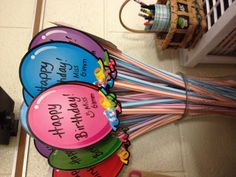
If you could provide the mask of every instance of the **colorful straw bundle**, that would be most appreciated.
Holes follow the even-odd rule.
[[[50,165],[54,168],[53,177],[66,177],[79,175],[88,177],[96,175],[106,177],[116,176],[124,165],[128,163],[129,153],[127,149],[132,139],[154,129],[180,119],[188,115],[198,115],[219,114],[231,116],[236,115],[236,81],[231,78],[205,78],[201,79],[196,77],[189,78],[182,75],[173,74],[147,65],[123,53],[113,46],[98,37],[64,26],[58,26],[43,30],[32,39],[29,50],[22,60],[20,67],[20,76],[23,87],[23,93],[25,102],[21,110],[21,121],[26,131],[35,138],[35,146],[42,155],[48,159]]]

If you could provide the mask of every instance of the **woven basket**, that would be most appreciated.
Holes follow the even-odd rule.
[[[120,9],[119,18],[121,23],[124,28],[132,32],[139,33],[156,33],[158,41],[162,49],[173,48],[190,48],[194,46],[198,40],[199,40],[206,30],[206,17],[204,13],[202,1],[200,0],[169,0],[171,1],[163,0],[158,0],[155,6],[155,14],[153,24],[146,30],[141,30],[133,29],[125,25],[121,17],[122,12],[124,7],[130,0],[126,0],[123,4]]]

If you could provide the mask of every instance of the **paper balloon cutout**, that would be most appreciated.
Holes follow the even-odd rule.
[[[120,157],[116,154],[115,154],[104,161],[95,166],[93,166],[89,168],[82,169],[80,170],[66,171],[55,169],[53,171],[53,177],[74,177],[78,176],[85,177],[116,177],[119,173],[121,170],[124,164],[123,163],[120,159]]]
[[[56,26],[58,27],[53,27],[43,30],[35,36],[32,40],[30,44],[29,49],[31,49],[37,46],[46,42],[55,41],[61,41],[73,43],[83,47],[92,53],[98,58],[102,58],[103,59],[107,58],[107,57],[104,52],[104,49],[95,41],[89,36],[85,33],[75,29],[68,27],[60,27]]]
[[[30,96],[28,92],[24,89],[23,90],[23,97],[26,105],[28,106],[32,103],[33,99],[34,98]]]
[[[29,134],[31,134],[29,128],[27,124],[27,114],[28,108],[26,104],[24,103],[23,103],[20,110],[20,118],[21,124],[25,131]]]
[[[65,170],[73,170],[77,169],[86,168],[95,165],[100,162],[106,159],[113,154],[119,149],[122,144],[122,143],[119,138],[112,136],[114,135],[109,134],[108,136],[94,145],[81,149],[73,151],[69,151],[55,150],[49,157],[49,164],[54,168]]]
[[[34,144],[37,150],[43,157],[48,158],[51,153],[52,153],[53,149],[50,147],[44,144],[36,139],[34,140]]]
[[[98,58],[101,58],[104,64],[104,65],[109,67],[111,71],[111,76],[112,78],[116,78],[117,73],[115,69],[115,61],[111,59],[109,59],[109,55],[107,51],[102,48],[99,43],[98,43],[86,33],[83,32],[69,27],[63,27],[59,26],[55,27],[47,28],[39,33],[33,38],[29,47],[29,49],[31,49],[41,44],[52,41],[61,41],[71,43],[73,43],[82,47],[86,49],[92,53]],[[110,82],[112,82],[113,81],[111,79]],[[108,84],[112,85],[112,83]]]
[[[46,90],[36,97],[30,106],[28,112],[28,125],[33,135],[40,140],[49,146],[61,149],[76,149],[86,147],[99,141],[111,132],[112,126],[118,125],[119,122],[116,113],[116,109],[111,102],[98,87],[90,84],[82,83],[78,83],[76,84],[62,84],[54,86]]]
[[[110,78],[108,74],[104,71],[103,61],[99,60],[92,54],[83,48],[76,45],[63,42],[51,42],[39,46],[33,49],[26,54],[23,59],[20,66],[20,76],[22,84],[27,92],[33,97],[37,96],[40,93],[49,87],[58,83],[70,81],[80,81],[98,85],[101,85],[105,87],[107,82]]]

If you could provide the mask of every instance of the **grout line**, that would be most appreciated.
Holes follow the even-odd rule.
[[[34,7],[33,11],[32,20],[31,32],[30,37],[32,38],[33,37],[34,29],[35,19],[36,21],[35,17],[37,12],[37,0],[34,0]]]
[[[168,171],[170,170],[166,171],[160,171],[156,170],[158,171],[154,170],[149,171],[147,172],[151,172],[159,176],[160,175],[166,175],[172,177],[181,176],[182,177],[186,177],[186,173],[183,171]]]
[[[121,33],[134,34],[138,35],[142,35],[146,36],[146,35],[150,36],[154,35],[152,33],[148,33],[144,35],[143,33],[132,33],[128,31],[120,31],[122,30],[118,31],[110,30],[107,32],[112,33],[119,33],[117,34]]]
[[[27,172],[28,162],[29,155],[30,141],[31,139],[29,135],[28,134],[26,138],[25,153],[24,151],[25,156],[23,161],[22,176],[22,177],[26,177],[27,176]]]
[[[44,26],[44,21],[45,17],[46,9],[47,0],[44,0],[43,2],[41,15],[40,24],[40,28],[39,26],[40,30],[45,29],[43,28]]]
[[[180,147],[181,155],[181,159],[182,165],[181,163],[183,170],[185,177],[187,174],[185,164],[184,148],[183,141],[184,143],[183,138],[183,134],[182,129],[181,129],[179,124],[176,126],[178,126],[178,130],[180,138]]]
[[[172,73],[176,72],[175,61],[173,60],[169,61],[171,62],[171,71]],[[177,54],[175,54],[171,53],[171,57],[170,55],[171,58],[176,58],[172,56]],[[179,124],[177,124],[178,128],[179,129]],[[158,45],[157,42],[156,45]],[[179,132],[179,130],[177,131]],[[156,42],[156,41],[155,40],[155,42]],[[181,153],[181,155],[182,155],[182,154]]]
[[[19,146],[17,151],[16,160],[16,166],[14,174],[11,174],[16,176],[14,177],[18,177],[22,176],[22,172],[26,172],[25,171],[27,167],[26,168],[24,161],[25,163],[27,157],[25,156],[26,151],[28,154],[28,148],[30,148],[26,146],[27,144],[27,139],[26,134],[23,129],[22,127],[21,130],[20,135]],[[41,26],[40,25],[41,16],[42,12],[44,3],[45,0],[35,0],[36,3],[35,8],[36,8],[34,12],[33,24],[32,33],[32,37],[38,32],[39,32]]]
[[[11,173],[0,173],[0,176],[2,177],[3,175],[6,176],[11,176]]]
[[[106,19],[107,15],[106,17],[107,12],[106,14],[107,10],[106,9],[107,3],[106,5],[106,0],[103,0],[103,38],[106,39],[107,39],[107,33],[106,35],[107,32],[106,27],[107,21],[107,17]]]
[[[14,156],[16,157],[15,168],[13,168],[12,175],[12,177],[14,176],[16,177],[20,177],[21,174],[22,176],[22,167],[23,163],[22,163],[24,159],[25,146],[26,134],[23,128],[19,125],[20,129],[19,134],[19,142],[16,155]]]
[[[14,177],[16,169],[16,165],[17,159],[18,149],[20,142],[21,127],[21,125],[19,122],[18,126],[17,137],[15,138],[17,138],[16,142],[17,146],[15,150],[13,163],[14,161],[13,166],[13,167],[12,171],[11,176]]]
[[[31,27],[21,27],[7,26],[0,26],[0,28],[13,29],[31,29]]]
[[[174,171],[168,170],[152,170],[152,172],[159,173],[175,173],[184,174],[186,173],[182,170],[172,170]]]

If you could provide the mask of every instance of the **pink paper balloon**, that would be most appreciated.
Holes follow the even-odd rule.
[[[94,144],[106,136],[112,129],[105,113],[107,109],[106,105],[108,101],[103,93],[96,86],[79,82],[76,84],[71,83],[69,84],[62,84],[54,86],[41,93],[32,103],[29,109],[27,117],[28,124],[31,131],[34,136],[46,144],[53,147],[61,149],[76,149],[85,147]]]

